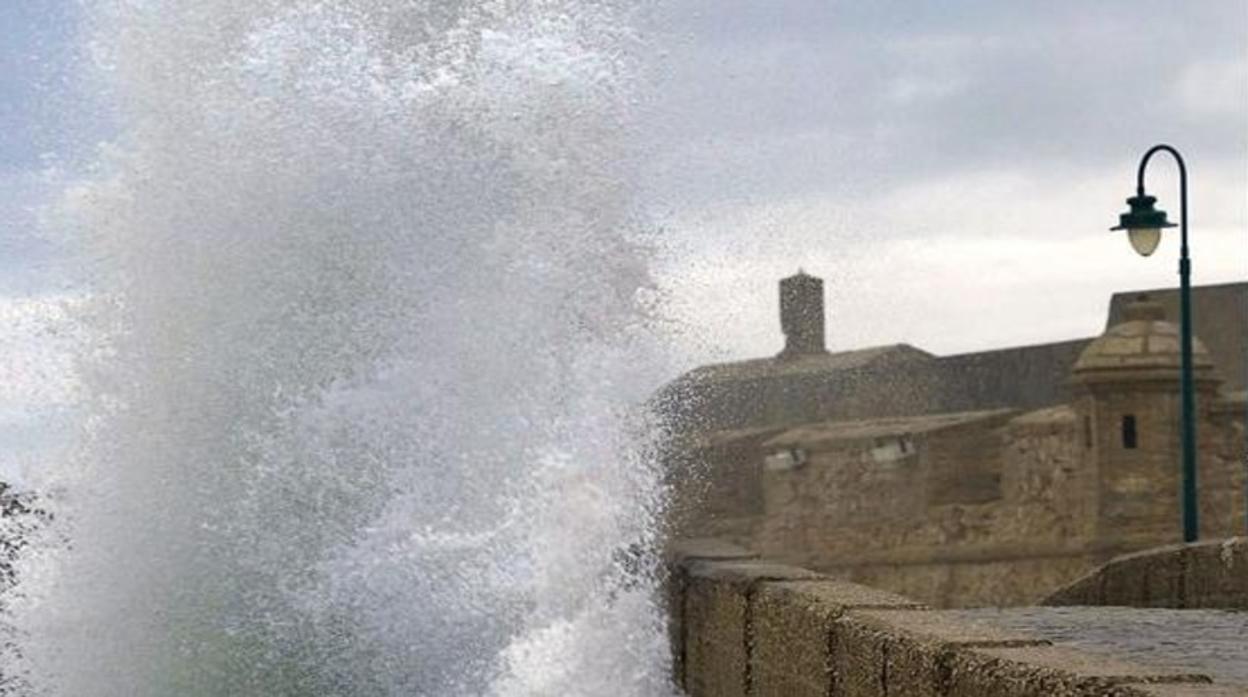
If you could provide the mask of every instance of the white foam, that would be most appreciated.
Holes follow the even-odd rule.
[[[630,411],[662,375],[663,353],[650,315],[650,233],[637,209],[630,118],[640,51],[630,2],[414,2],[410,0],[95,0],[86,31],[102,93],[115,108],[121,135],[101,150],[94,174],[67,192],[59,220],[81,236],[94,263],[80,378],[86,437],[77,454],[60,464],[54,537],[28,559],[13,611],[31,691],[61,697],[155,697],[213,695],[655,695],[667,691],[663,632],[651,578],[628,579],[617,550],[649,542],[662,497]]]

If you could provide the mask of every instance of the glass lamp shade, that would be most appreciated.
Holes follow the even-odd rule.
[[[1150,256],[1158,247],[1161,237],[1161,228],[1133,228],[1128,230],[1128,238],[1131,245],[1138,254],[1145,257]]]
[[[1141,191],[1137,196],[1127,199],[1130,209],[1119,216],[1119,225],[1110,229],[1116,231],[1127,230],[1129,241],[1136,252],[1143,256],[1149,256],[1157,249],[1163,229],[1176,226],[1168,221],[1165,211],[1155,208],[1156,197],[1148,196]]]

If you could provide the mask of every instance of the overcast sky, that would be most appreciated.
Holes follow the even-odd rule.
[[[1156,141],[1172,142],[1190,163],[1193,257],[1197,284],[1248,279],[1248,2],[1241,0],[860,1],[798,0],[687,0],[670,9],[670,78],[658,93],[667,112],[653,178],[684,246],[670,261],[664,277],[688,321],[710,340],[694,353],[736,357],[771,354],[780,347],[775,280],[800,268],[827,278],[830,346],[834,349],[906,341],[943,354],[1089,335],[1100,332],[1109,295],[1113,290],[1177,285],[1177,240],[1171,237],[1151,259],[1138,258],[1110,227],[1133,190],[1137,158]],[[1160,157],[1150,169],[1150,188],[1177,220],[1177,185],[1173,165]]]
[[[1248,279],[1248,0],[946,0],[938,2],[871,0],[674,0],[661,10],[654,43],[665,65],[646,128],[653,138],[647,182],[650,207],[670,232],[660,278],[688,332],[688,363],[774,353],[780,347],[775,281],[800,267],[827,279],[830,346],[837,349],[905,341],[943,354],[1098,333],[1110,291],[1176,284],[1177,243],[1172,236],[1152,259],[1137,258],[1120,237],[1107,231],[1131,193],[1137,157],[1153,142],[1170,141],[1186,153],[1191,171],[1192,236],[1197,283]],[[107,130],[59,97],[66,75],[74,4],[68,0],[0,1],[0,298],[57,292],[56,248],[32,235],[32,208],[57,189],[44,173],[68,135],[88,140]],[[1178,215],[1173,165],[1159,159],[1149,180],[1163,207]]]

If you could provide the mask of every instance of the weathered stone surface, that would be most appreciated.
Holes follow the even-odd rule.
[[[1117,557],[1093,572],[1058,590],[1044,600],[1045,605],[1105,605],[1142,607],[1248,609],[1248,538],[1232,538],[1188,545],[1172,545]]]
[[[902,595],[851,582],[834,579],[825,579],[816,581],[793,581],[775,584],[770,587],[773,592],[789,591],[800,593],[806,601],[821,607],[835,608],[838,615],[845,610],[854,609],[925,609],[926,606]]]
[[[1121,697],[1248,697],[1248,688],[1242,688],[1231,686],[1204,684],[1163,684],[1159,685],[1148,685],[1130,686],[1121,692]]]
[[[804,580],[820,578],[818,574],[799,568],[785,565],[745,561],[691,561],[686,563],[687,575],[685,595],[683,683],[691,697],[731,697],[748,695],[750,679],[751,605],[750,598],[761,582],[772,580]]]
[[[1173,543],[1179,535],[1179,354],[1173,313],[1165,321],[1157,304],[1121,299],[1119,311],[1105,335],[1074,348],[998,352],[979,358],[996,367],[980,372],[981,360],[941,359],[898,348],[748,362],[696,371],[718,387],[695,407],[741,407],[741,416],[767,402],[782,402],[784,416],[730,426],[700,419],[689,439],[698,467],[674,456],[675,480],[703,491],[699,535],[728,536],[769,558],[901,592],[938,607],[1032,604],[1117,554]],[[1245,526],[1244,394],[1217,390],[1228,364],[1196,344],[1196,372],[1201,531],[1211,536],[1241,533]],[[1135,605],[1164,605],[1188,578],[1173,566],[1151,569],[1143,581],[1127,580],[1109,593]],[[956,379],[928,381],[908,369],[957,364]],[[1025,383],[1051,394],[1045,400],[1004,399]],[[1220,334],[1233,325],[1237,344],[1245,337],[1243,321],[1201,325]],[[897,395],[911,392],[933,402],[903,406]],[[1206,593],[1211,599],[1237,591],[1231,587]],[[1218,357],[1225,358],[1228,344],[1219,340]],[[887,363],[888,372],[863,371]],[[1235,291],[1242,300],[1248,284]],[[1099,585],[1081,591],[1101,593]]]
[[[753,595],[752,621],[754,650],[751,659],[752,683],[755,697],[825,697],[833,687],[832,633],[835,621],[847,611],[857,608],[895,608],[904,611],[916,610],[923,607],[902,596],[843,581],[820,580],[764,583]]]
[[[1143,607],[1181,607],[1184,590],[1185,553],[1181,546],[1166,547],[1166,552],[1159,554],[1151,552],[1128,555],[1119,558],[1119,564],[1115,573],[1105,576],[1101,584],[1102,603],[1122,606]]]
[[[746,595],[741,588],[721,581],[712,576],[690,574],[685,590],[684,615],[685,650],[684,655],[684,686],[690,697],[742,697],[746,695],[746,669],[748,662],[746,628],[748,605]]]
[[[1211,542],[1192,546],[1189,550],[1184,571],[1184,608],[1215,608],[1248,610],[1248,538],[1233,538],[1228,540]]]
[[[1103,589],[1103,576],[1098,573],[1099,570],[1094,570],[1089,573],[1085,574],[1052,592],[1041,601],[1040,605],[1051,606],[1089,606],[1102,605],[1104,596]]]
[[[853,610],[851,618],[886,628],[891,633],[910,636],[920,640],[932,642],[945,648],[984,647],[1006,648],[1011,647],[1046,646],[1052,643],[1044,639],[984,623],[953,618],[943,611],[920,611],[893,609],[871,609],[867,610]]]
[[[948,697],[983,697],[987,695],[1017,695],[1021,697],[1056,697],[1082,695],[1112,695],[1117,687],[1126,685],[1160,683],[1210,683],[1208,676],[1160,668],[1140,666],[1097,654],[1054,646],[973,649],[953,655],[949,680]]]
[[[953,620],[938,612],[915,610],[855,610],[847,613],[836,622],[833,640],[833,654],[838,695],[881,697],[889,695],[943,696],[949,684],[953,656],[958,650],[970,647],[1011,647],[1048,645],[1047,641],[981,624]]]
[[[799,568],[753,560],[687,560],[673,577],[685,578],[684,601],[679,607],[684,645],[684,687],[690,697],[1094,697],[1223,697],[1243,692],[1211,685],[1207,675],[1135,664],[1091,652],[1051,645],[1045,640],[924,608],[902,596],[823,577]]]
[[[840,607],[823,602],[789,583],[766,583],[753,596],[752,631],[751,682],[755,697],[824,697],[831,688],[832,670],[830,644],[832,623],[843,611]]]
[[[678,540],[671,543],[667,551],[669,576],[666,597],[670,619],[668,625],[669,639],[672,650],[673,678],[677,686],[685,687],[686,633],[684,624],[686,591],[688,586],[688,572],[691,564],[696,561],[719,560],[742,560],[758,556],[749,550],[726,541],[712,538]]]

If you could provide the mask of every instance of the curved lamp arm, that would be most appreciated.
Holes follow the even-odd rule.
[[[1137,195],[1141,196],[1145,195],[1145,173],[1150,160],[1156,153],[1164,151],[1172,156],[1178,167],[1180,179],[1180,211],[1181,255],[1183,259],[1187,259],[1188,242],[1187,227],[1187,171],[1185,160],[1175,147],[1166,144],[1158,144],[1149,149],[1143,156],[1139,164],[1137,175]]]

